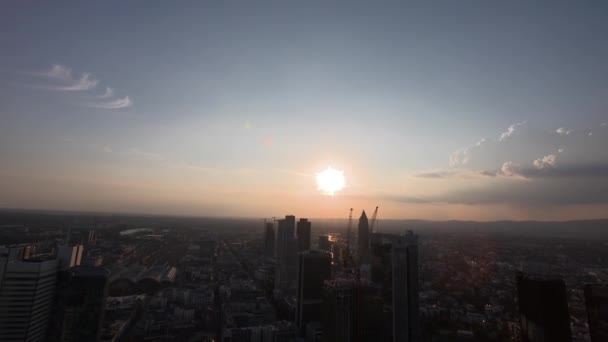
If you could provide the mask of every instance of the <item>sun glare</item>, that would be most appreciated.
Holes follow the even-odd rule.
[[[333,196],[336,192],[341,190],[344,188],[345,184],[344,172],[334,169],[330,166],[325,170],[316,174],[316,180],[319,191],[326,195]]]

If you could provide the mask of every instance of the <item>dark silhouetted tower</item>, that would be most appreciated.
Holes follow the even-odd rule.
[[[369,224],[368,219],[364,210],[363,209],[358,225],[358,248],[359,264],[365,264],[369,262]]]
[[[264,256],[268,258],[273,258],[275,254],[275,233],[273,225],[273,223],[269,222],[265,224],[264,241]]]
[[[562,279],[544,279],[531,277],[522,273],[518,273],[516,278],[517,282],[518,298],[522,342],[572,342],[571,336],[570,321],[567,300],[567,294],[565,284]]]
[[[311,222],[305,218],[301,218],[297,223],[297,233],[296,231],[298,242],[298,251],[303,252],[310,249],[311,239]]]
[[[98,341],[101,333],[101,327],[105,310],[105,302],[107,294],[107,283],[109,272],[103,268],[83,266],[76,266],[71,269],[62,300],[60,313],[61,317],[61,341],[65,342],[72,341]]]
[[[586,306],[587,310],[590,336],[592,342],[601,342],[608,341],[608,285],[593,284],[589,284],[584,287]]]
[[[331,244],[328,235],[321,235],[319,236],[318,237],[318,246],[319,250],[325,251],[329,252],[331,249]]]
[[[289,290],[295,284],[297,260],[297,242],[294,235],[295,225],[295,216],[286,216],[286,218],[278,221],[277,241],[276,245],[277,263],[277,269],[275,279],[275,290],[282,292]]]
[[[321,306],[323,302],[323,282],[331,277],[331,254],[321,251],[307,251],[299,254],[298,259],[298,273],[296,313],[296,323],[301,332],[304,330],[307,323],[314,321],[320,321],[321,317]]]
[[[418,261],[417,236],[410,231],[403,236],[397,236],[392,241],[392,295],[393,303],[392,307],[393,311],[393,341],[420,341],[418,274]]]
[[[323,301],[321,319],[321,324],[323,331],[323,341],[332,342],[350,342],[354,331],[353,322],[354,309],[353,305],[354,301],[353,298],[356,285],[354,279],[337,279],[324,282],[323,291]]]
[[[323,331],[323,342],[342,342],[385,341],[388,335],[383,330],[383,304],[379,287],[370,282],[358,281],[354,279],[337,279],[325,281],[323,289],[323,300],[321,316],[321,327]]]
[[[387,325],[384,330],[393,338],[386,337],[385,340],[402,341],[420,341],[418,277],[418,264],[417,237],[410,231],[403,235],[373,233],[371,247],[371,280],[382,288],[382,296],[385,307],[390,310],[387,314]]]

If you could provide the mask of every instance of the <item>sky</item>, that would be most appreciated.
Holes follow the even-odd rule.
[[[0,208],[17,208],[212,216],[270,217],[291,214],[303,217],[347,217],[349,208],[370,210],[379,205],[379,218],[447,220],[556,220],[608,218],[608,6],[605,2],[511,1],[501,3],[482,1],[421,2],[347,1],[147,1],[53,2],[3,1],[0,7]],[[329,166],[344,171],[346,187],[332,197],[318,191],[314,175]]]

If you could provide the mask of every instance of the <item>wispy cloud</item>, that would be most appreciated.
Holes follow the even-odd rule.
[[[432,180],[445,179],[476,179],[497,176],[495,171],[490,172],[483,170],[479,171],[469,170],[460,170],[456,171],[438,171],[415,174],[411,177],[420,178]]]
[[[189,162],[179,161],[169,161],[169,166],[179,169],[180,169],[199,172],[205,172],[218,171],[219,169],[215,167],[210,167],[193,163]]]
[[[62,80],[71,80],[72,78],[71,73],[71,69],[65,66],[57,64],[55,64],[51,66],[50,70],[45,73],[49,78],[52,78]]]
[[[487,142],[487,138],[484,137],[473,145],[463,148],[457,150],[452,153],[449,158],[449,165],[455,167],[453,166],[465,165],[470,161],[471,155],[472,150],[480,147]]]
[[[46,79],[45,84],[33,86],[36,88],[68,92],[83,92],[92,91],[96,89],[100,82],[92,73],[87,72],[83,72],[75,76],[71,68],[60,64],[54,64],[46,72],[31,72],[30,75]],[[97,95],[92,95],[85,100],[85,103],[79,102],[84,106],[92,108],[111,110],[121,109],[130,107],[134,104],[128,95],[121,97],[115,97],[115,92],[112,87],[106,86],[103,94]]]
[[[97,146],[97,149],[102,152],[122,157],[126,157],[157,164],[163,166],[183,170],[199,172],[205,172],[218,171],[218,167],[211,167],[187,161],[179,160],[175,160],[165,156],[165,155],[155,152],[149,151],[136,147],[125,149],[115,149],[108,145],[104,145],[102,146]]]
[[[80,75],[80,77],[73,77],[71,68],[59,64],[55,64],[44,74],[51,79],[59,82],[61,84],[45,87],[49,89],[63,91],[85,91],[93,89],[100,83],[91,73],[85,72]]]
[[[131,107],[133,103],[132,102],[128,96],[125,97],[114,100],[107,102],[95,103],[91,103],[87,104],[87,106],[95,108],[106,109],[119,109]]]
[[[134,156],[145,159],[151,161],[163,161],[167,160],[165,157],[160,154],[153,152],[144,151],[138,148],[130,148],[123,152],[121,152],[122,154],[130,156]]]
[[[572,133],[573,131],[572,129],[568,129],[563,127],[561,127],[557,129],[556,132],[557,133],[561,135],[568,135]]]
[[[112,88],[108,87],[106,87],[104,94],[98,96],[98,98],[103,99],[111,98],[113,96],[114,92]]]
[[[72,80],[69,85],[63,86],[59,86],[53,89],[67,91],[85,91],[90,90],[95,88],[99,82],[98,80],[93,77],[90,73],[83,73],[79,79]]]
[[[516,133],[519,128],[527,123],[526,121],[522,121],[524,122],[515,123],[508,127],[506,131],[501,134],[498,140],[501,142],[505,141],[507,139]]]

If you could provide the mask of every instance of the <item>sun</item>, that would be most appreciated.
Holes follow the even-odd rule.
[[[322,193],[326,195],[332,196],[338,191],[342,190],[345,186],[345,181],[344,172],[334,169],[330,165],[326,170],[325,170],[316,174],[316,179],[318,190]]]

